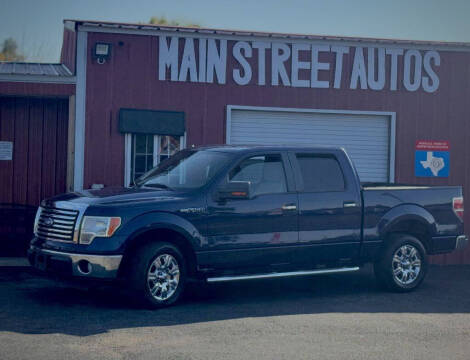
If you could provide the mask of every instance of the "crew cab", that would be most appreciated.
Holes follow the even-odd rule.
[[[415,289],[424,279],[428,266],[428,255],[451,252],[467,245],[463,222],[464,210],[462,188],[457,186],[418,186],[387,184],[362,184],[348,155],[342,148],[262,146],[215,146],[182,150],[142,176],[129,188],[108,188],[64,194],[42,201],[35,220],[34,237],[29,248],[29,259],[32,265],[48,274],[67,278],[112,280],[126,283],[133,297],[155,308],[172,304],[181,296],[188,279],[217,282],[264,278],[307,275],[356,271],[366,263],[373,263],[376,275],[380,283],[393,290],[403,292]]]

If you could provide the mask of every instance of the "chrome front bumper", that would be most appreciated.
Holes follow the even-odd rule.
[[[456,250],[463,249],[468,245],[468,241],[469,241],[468,237],[465,235],[460,235],[462,236],[458,236],[456,240]]]
[[[110,279],[116,278],[119,267],[122,260],[122,255],[96,255],[69,253],[55,251],[43,249],[37,247],[31,246],[28,252],[28,258],[32,266],[40,270],[52,273],[59,276],[64,275],[71,275],[76,277],[87,278]]]

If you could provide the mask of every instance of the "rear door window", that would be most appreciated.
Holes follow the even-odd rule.
[[[307,154],[295,154],[299,165],[301,175],[303,180],[304,192],[322,192],[345,191],[345,182],[342,170],[339,163],[335,157],[331,155]]]

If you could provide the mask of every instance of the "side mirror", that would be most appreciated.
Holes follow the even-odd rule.
[[[232,181],[234,182],[229,182],[222,186],[218,190],[218,196],[220,200],[227,199],[250,199],[251,195],[251,183],[242,181]]]

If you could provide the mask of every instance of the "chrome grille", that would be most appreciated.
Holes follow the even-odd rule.
[[[40,213],[37,221],[36,232],[37,237],[47,240],[70,242],[74,242],[74,234],[76,222],[79,215],[79,211],[70,209],[40,206]]]

